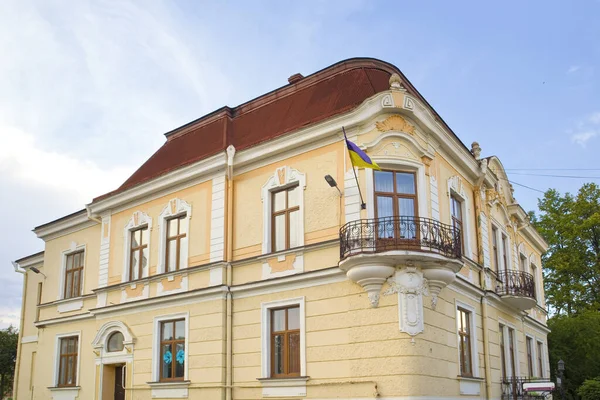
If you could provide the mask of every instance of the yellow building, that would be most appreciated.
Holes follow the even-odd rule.
[[[481,158],[477,142],[468,149],[396,67],[375,59],[348,59],[308,76],[292,75],[288,84],[234,108],[224,107],[166,134],[166,143],[117,190],[94,199],[85,209],[33,229],[45,243],[44,252],[14,261],[15,270],[24,274],[23,302],[14,395],[16,399],[249,399],[272,398],[343,399],[500,399],[522,391],[521,377],[549,378],[546,317],[540,258],[547,246],[515,199],[500,160],[495,157]],[[382,170],[352,168],[341,128]]]

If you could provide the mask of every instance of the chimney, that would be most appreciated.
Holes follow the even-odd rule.
[[[304,77],[302,74],[298,73],[291,75],[288,79],[289,84],[293,84],[298,82],[304,78]]]

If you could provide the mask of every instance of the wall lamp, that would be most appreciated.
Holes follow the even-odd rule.
[[[324,176],[324,177],[327,183],[328,183],[330,187],[334,187],[338,190],[340,197],[343,195],[338,186],[337,187],[337,183],[335,180],[330,174]]]
[[[41,274],[45,277],[43,278],[47,278],[47,276],[37,268],[33,267],[30,267],[30,270],[36,274]]]

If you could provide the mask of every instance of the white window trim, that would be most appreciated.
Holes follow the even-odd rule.
[[[543,279],[540,273],[541,271],[538,266],[534,252],[528,257],[529,269],[534,278],[535,290],[535,297],[537,302],[541,307],[543,296],[542,294],[544,289],[540,290],[541,286],[543,289],[542,281]]]
[[[137,210],[128,221],[123,231],[124,239],[124,267],[122,273],[122,282],[126,282],[130,281],[129,272],[130,257],[129,257],[131,241],[131,231],[147,226],[148,230],[148,242],[147,246],[148,252],[147,264],[145,268],[143,268],[141,278],[147,277],[149,274],[149,270],[151,254],[151,242],[152,222],[152,218],[145,213]]]
[[[477,330],[475,319],[477,315],[475,307],[455,299],[455,330],[457,338],[457,348],[458,372],[457,376],[461,376],[460,363],[460,337],[458,334],[459,326],[459,322],[456,316],[459,308],[462,308],[470,313],[469,323],[470,335],[471,359],[473,375],[473,378],[479,378],[479,362]]]
[[[305,297],[293,298],[269,302],[261,303],[261,368],[262,374],[261,378],[266,379],[271,378],[271,359],[270,336],[271,331],[270,310],[276,308],[297,305],[299,306],[300,332],[300,377],[306,377],[306,333],[305,316]]]
[[[406,171],[415,172],[417,188],[418,217],[430,217],[428,207],[428,202],[427,191],[428,183],[425,176],[425,166],[419,162],[407,160],[403,160],[372,156],[371,158],[383,169],[395,171]],[[370,169],[365,169],[366,176],[367,198],[367,218],[375,218],[375,209],[374,170]]]
[[[75,386],[78,387],[79,385],[80,372],[81,356],[81,331],[73,331],[73,332],[57,334],[55,337],[55,343],[54,366],[54,372],[53,381],[54,387],[58,388],[59,381],[60,353],[60,349],[61,339],[64,338],[76,336],[78,337],[78,350],[76,372],[76,381]],[[60,387],[60,389],[64,389],[64,387]],[[73,387],[65,387],[69,389]]]
[[[532,375],[534,377],[539,377],[536,364],[537,363],[536,352],[537,343],[535,337],[529,334],[525,334],[525,357],[527,357],[527,338],[532,339],[532,370],[533,368]],[[529,369],[529,364],[527,367]]]
[[[181,270],[188,267],[189,249],[190,223],[189,225],[192,213],[192,206],[183,200],[178,198],[175,198],[170,200],[159,215],[159,244],[158,257],[157,274],[166,273],[166,264],[167,222],[170,219],[179,217],[186,214],[181,223],[186,232],[186,237],[181,240],[180,257],[180,262],[179,269]]]
[[[504,326],[505,332],[503,332],[504,341],[505,357],[507,372],[507,378],[520,376],[520,367],[519,356],[518,341],[517,337],[518,331],[514,325],[498,317],[498,322]],[[515,355],[515,363],[514,361],[516,371],[510,371],[511,366],[510,361],[510,346],[509,339],[508,328],[510,328],[514,331],[513,340],[513,347]]]
[[[272,206],[272,198],[271,193],[298,184],[300,191],[298,202],[299,208],[299,214],[298,229],[299,233],[298,242],[298,247],[304,246],[305,241],[304,234],[304,191],[306,187],[306,175],[293,168],[288,166],[284,166],[276,169],[274,173],[261,188],[261,197],[263,205],[263,231],[262,254],[267,254],[272,252],[272,228],[271,224]]]
[[[502,224],[499,223],[496,219],[492,218],[491,225],[496,229],[497,233],[498,255],[499,261],[498,259],[499,264],[497,272],[498,273],[504,270],[512,270],[511,266],[512,264],[510,252],[511,246],[511,241],[510,236],[507,231],[502,228]],[[506,236],[507,243],[506,247],[509,253],[506,258],[506,266],[503,265],[504,247],[502,244],[502,235]],[[491,252],[494,249],[491,247]],[[494,245],[492,244],[489,245],[492,246]]]
[[[535,361],[534,361],[536,373],[537,377],[542,378],[546,378],[546,366],[548,361],[547,354],[547,346],[546,342],[542,339],[538,337],[533,337],[534,341],[534,347],[536,355]],[[538,343],[542,343],[542,352],[541,356],[542,360],[542,371],[537,371],[538,367],[537,359],[537,355]]]
[[[184,381],[189,380],[189,365],[188,361],[189,345],[189,312],[184,312],[182,313],[178,313],[165,315],[154,317],[153,324],[153,338],[152,377],[153,383],[160,383],[160,370],[159,366],[160,362],[160,340],[161,334],[160,330],[161,322],[179,319],[184,319],[185,323],[185,350],[184,373]],[[172,384],[174,382],[168,382]]]
[[[85,280],[85,274],[87,262],[87,251],[86,244],[77,245],[76,242],[71,242],[70,249],[62,251],[62,255],[61,270],[59,278],[59,292],[56,300],[61,300],[65,299],[69,300],[74,299],[78,299],[83,296],[85,292],[84,288]],[[67,298],[64,297],[64,293],[66,276],[66,264],[68,256],[79,251],[83,251],[84,260],[83,261],[83,269],[81,275],[81,287],[80,296],[78,296]]]
[[[463,230],[462,235],[462,239],[464,243],[464,256],[471,258],[472,254],[471,250],[470,235],[469,229],[471,221],[470,218],[470,214],[468,204],[468,198],[466,195],[462,182],[458,183],[460,178],[458,176],[454,176],[448,179],[448,189],[449,221],[449,225],[452,226],[452,196],[455,195],[460,201],[462,221],[462,226]]]

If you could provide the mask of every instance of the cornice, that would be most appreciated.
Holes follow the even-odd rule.
[[[93,217],[98,217],[104,213],[123,206],[145,198],[158,192],[166,191],[192,180],[197,179],[215,172],[222,168],[225,174],[227,157],[224,151],[197,162],[172,171],[151,180],[132,187],[121,192],[106,197],[86,205],[86,209],[89,215]]]
[[[42,264],[44,260],[44,251],[43,251],[24,257],[13,262],[14,269],[20,268],[25,269]]]
[[[46,242],[53,239],[88,228],[99,223],[89,219],[85,210],[81,210],[81,211],[37,227],[33,231],[38,237]]]

